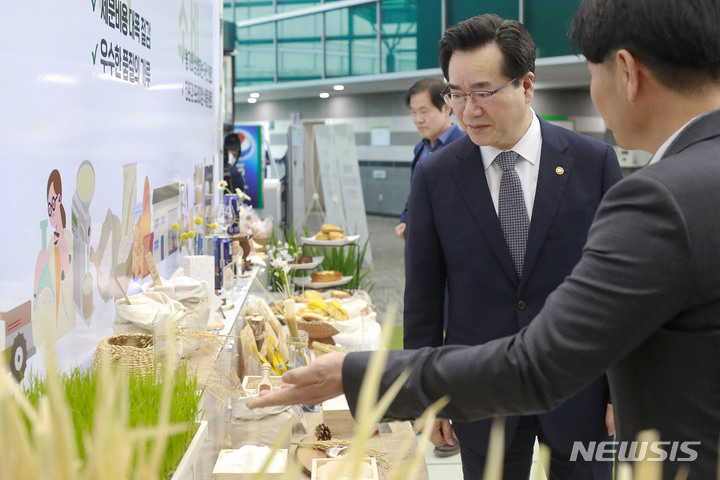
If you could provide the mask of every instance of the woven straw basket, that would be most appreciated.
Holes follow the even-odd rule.
[[[297,323],[299,328],[308,332],[310,346],[312,346],[312,342],[316,341],[327,344],[334,345],[335,343],[331,336],[340,333],[331,323],[320,321],[308,321],[300,319],[297,319]]]
[[[96,372],[102,369],[103,363],[109,361],[111,366],[117,368],[124,373],[139,373],[143,375],[150,371],[153,366],[154,356],[154,348],[153,337],[149,334],[133,333],[131,334],[119,334],[108,337],[100,341],[93,358],[92,369]]]

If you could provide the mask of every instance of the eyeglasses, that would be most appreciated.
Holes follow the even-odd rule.
[[[460,92],[446,91],[441,94],[446,104],[453,108],[460,108],[466,106],[467,97],[470,97],[472,104],[478,106],[487,106],[492,104],[493,95],[517,80],[519,77],[515,77],[503,85],[496,89],[491,91],[474,91],[467,94]]]
[[[57,194],[51,198],[50,202],[48,202],[48,216],[52,216],[52,214],[55,209],[58,202],[60,202],[61,194]]]

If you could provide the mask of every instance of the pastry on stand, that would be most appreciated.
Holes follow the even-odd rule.
[[[316,272],[311,274],[311,281],[315,283],[323,283],[334,282],[342,279],[342,273],[338,271],[332,270],[327,270]]]

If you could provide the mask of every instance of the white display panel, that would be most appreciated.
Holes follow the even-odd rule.
[[[0,99],[4,114],[0,118],[0,193],[4,234],[0,236],[0,312],[7,312],[31,300],[33,342],[40,346],[42,329],[46,327],[59,348],[71,349],[72,362],[86,362],[100,338],[109,334],[117,291],[109,273],[125,269],[117,260],[139,244],[132,242],[138,223],[156,234],[148,244],[162,274],[166,275],[182,262],[170,225],[192,215],[192,205],[203,200],[203,182],[211,193],[218,177],[217,167],[209,181],[204,181],[206,165],[218,165],[220,142],[219,87],[222,49],[220,4],[215,0],[91,0],[84,2],[12,2],[5,6],[0,34],[0,49],[3,66]],[[10,348],[16,332],[7,332],[12,320],[6,314],[0,324],[0,351]],[[62,197],[47,197],[48,180],[53,169],[58,171],[62,181]],[[65,211],[65,230],[58,233],[49,214],[61,202]],[[124,288],[137,291],[143,280],[123,278]],[[36,297],[50,291],[41,309]],[[82,339],[82,347],[65,337]],[[62,235],[58,250],[52,244]]]
[[[367,222],[363,192],[361,186],[356,144],[351,124],[335,124],[333,125],[315,125],[313,129],[316,146],[325,206],[326,222],[341,226],[345,231],[346,235],[360,235],[360,247],[367,241],[369,232]],[[372,256],[371,245],[368,243],[364,259],[368,266],[372,266]]]

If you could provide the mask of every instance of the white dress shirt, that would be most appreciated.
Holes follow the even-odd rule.
[[[532,118],[530,126],[523,136],[510,150],[515,151],[519,156],[515,168],[521,183],[529,221],[531,221],[538,177],[542,144],[542,138],[540,124],[535,112],[531,108]],[[502,150],[489,146],[479,146],[488,185],[496,213],[498,212],[500,182],[502,175],[502,169],[493,161]]]

